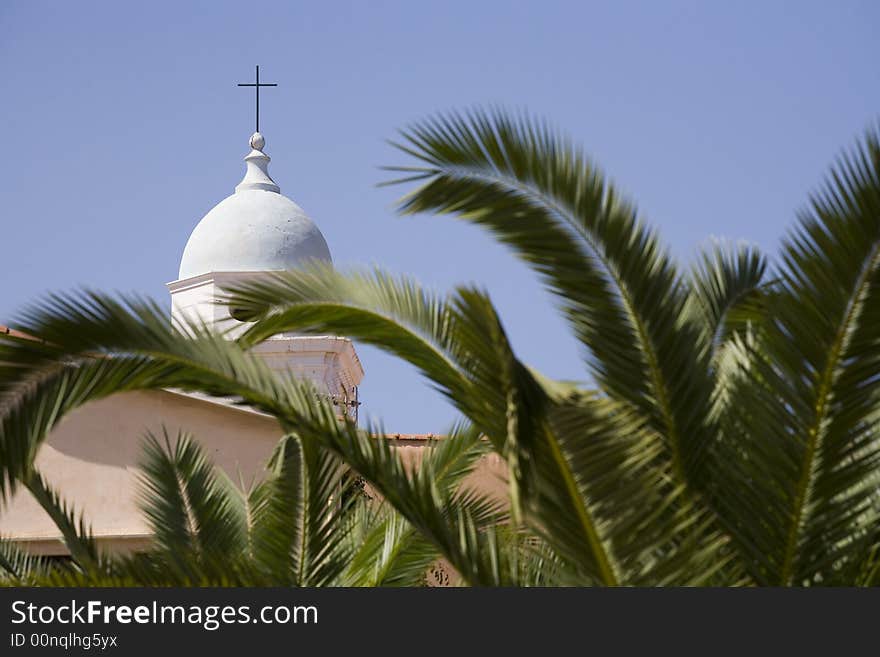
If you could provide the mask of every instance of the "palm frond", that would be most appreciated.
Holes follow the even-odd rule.
[[[13,493],[18,480],[26,478],[41,442],[67,412],[87,402],[127,390],[172,388],[200,391],[246,403],[271,413],[275,405],[277,380],[265,364],[233,343],[198,326],[171,327],[163,309],[137,299],[121,300],[95,293],[54,297],[22,314],[18,328],[37,339],[23,339],[0,335],[0,495]]]
[[[355,526],[352,532],[356,546],[342,581],[346,586],[419,586],[429,569],[440,557],[437,547],[418,533],[400,514],[383,503],[376,510],[365,504],[359,504],[353,513]]]
[[[452,335],[455,319],[447,301],[426,290],[410,278],[396,277],[377,269],[369,273],[355,272],[344,274],[327,265],[316,263],[293,272],[279,272],[258,280],[233,285],[227,288],[225,301],[255,322],[240,339],[241,345],[248,347],[270,336],[287,331],[298,331],[313,334],[337,334],[383,348],[412,364],[442,392],[459,403],[464,403],[469,389],[466,356],[460,353]]]
[[[247,505],[247,527],[249,555],[272,580],[278,583],[294,584],[298,570],[295,566],[294,553],[303,530],[303,518],[305,498],[305,475],[299,441],[291,436],[285,436],[278,442],[269,461],[267,476],[242,497],[242,503]]]
[[[49,516],[62,535],[65,545],[73,559],[80,568],[86,571],[98,568],[102,559],[84,515],[78,514],[44,478],[40,472],[32,468],[23,484],[26,488]]]
[[[595,517],[592,499],[578,485],[580,462],[573,462],[545,419],[551,404],[541,384],[514,355],[501,322],[488,297],[477,289],[459,288],[448,299],[431,304],[444,316],[442,335],[436,331],[437,323],[412,319],[437,316],[427,308],[418,309],[423,299],[407,292],[416,289],[412,283],[381,275],[373,277],[314,269],[304,272],[289,272],[261,283],[234,289],[230,303],[240,306],[250,297],[256,297],[251,340],[282,331],[317,333],[337,331],[399,353],[388,324],[402,323],[404,328],[415,327],[432,345],[454,343],[456,349],[443,351],[466,383],[457,389],[447,388],[447,393],[508,464],[511,502],[515,523],[521,506],[531,506],[530,522],[540,527],[539,517],[554,517],[554,529],[567,525],[571,533],[561,537],[554,548],[569,556],[582,568],[581,577],[596,583],[615,584],[626,582],[637,569],[633,564],[618,570],[614,562],[622,557],[612,554],[606,520]],[[675,506],[690,507],[677,492],[663,508],[670,516],[660,534],[653,536],[641,547],[646,554],[665,540],[667,545],[684,540],[685,530],[696,532],[695,526],[682,527]],[[651,461],[663,460],[664,442],[649,432],[653,439],[644,461],[634,464],[627,460],[625,442],[614,442],[620,456],[615,476]],[[346,461],[370,479],[378,458],[383,469],[390,467],[380,452],[341,452]],[[655,478],[640,483],[664,486],[650,504],[635,507],[654,510],[662,494],[677,490],[665,483],[672,473],[658,465]],[[362,309],[369,307],[382,297],[383,331],[362,322]],[[638,417],[603,427],[609,436],[630,431],[641,423]],[[332,324],[320,310],[324,297],[333,300]],[[584,441],[590,434],[588,425],[578,437],[571,435],[568,441]],[[711,533],[701,525],[704,543],[714,545]],[[334,448],[351,450],[358,445],[343,441]],[[621,544],[628,528],[621,524]],[[706,524],[710,519],[704,512],[699,522]],[[463,390],[469,394],[464,403],[461,398]],[[645,448],[639,442],[632,451]],[[399,499],[390,498],[396,509]]]
[[[604,392],[633,405],[668,446],[676,477],[688,482],[687,472],[698,464],[705,431],[703,420],[709,400],[707,367],[693,346],[699,337],[696,325],[682,320],[687,300],[684,281],[653,231],[644,227],[634,210],[579,149],[542,122],[497,111],[474,111],[466,115],[446,114],[419,123],[404,131],[401,150],[418,160],[422,166],[407,167],[426,181],[399,203],[403,213],[424,212],[451,213],[487,229],[539,273],[560,302],[563,311],[586,350],[593,375]]]
[[[34,581],[50,572],[53,568],[52,562],[43,556],[31,553],[22,548],[18,543],[8,538],[0,538],[0,586],[25,586],[32,585]]]
[[[1,362],[10,376],[3,380],[10,404],[4,411],[3,443],[35,451],[46,434],[65,413],[90,400],[124,390],[170,388],[201,391],[240,400],[277,417],[282,426],[305,441],[331,447],[344,458],[352,455],[325,441],[325,435],[339,434],[339,424],[332,408],[321,400],[309,385],[277,380],[264,364],[236,344],[194,326],[172,327],[152,304],[93,293],[83,296],[57,297],[25,314],[18,327],[41,340],[32,344],[4,343]],[[478,551],[487,539],[477,530],[486,507],[455,499],[455,538],[448,527],[442,527],[443,547],[462,555],[461,550]],[[433,521],[443,521],[444,513],[428,507],[428,500],[434,501],[429,483],[423,480],[418,487],[423,505],[421,510],[397,494],[395,503],[409,512],[408,520],[419,519],[415,512],[422,511]],[[382,482],[406,482],[400,461],[384,453],[384,457],[371,465]],[[486,552],[482,570],[490,566],[496,575],[499,557]],[[320,471],[319,482],[332,468],[322,456],[314,462]],[[47,406],[54,411],[48,419],[41,417]],[[30,468],[28,459],[22,459],[22,469]]]
[[[296,331],[313,334],[337,332],[377,346],[405,359],[420,369],[505,456],[515,471],[518,467],[515,445],[517,434],[526,437],[532,425],[531,410],[517,391],[514,375],[518,367],[497,314],[485,294],[465,288],[458,289],[446,300],[429,295],[410,279],[392,277],[377,270],[372,275],[339,273],[329,267],[315,266],[304,271],[289,272],[231,289],[229,303],[249,310],[256,321],[242,339],[245,345],[282,331]],[[524,480],[515,474],[510,479],[516,512],[516,488]]]
[[[331,408],[304,401],[299,406],[301,415],[296,422],[301,438],[315,440],[339,455],[346,464],[363,476],[382,497],[443,554],[468,583],[476,585],[495,585],[509,582],[505,555],[501,553],[491,525],[503,520],[504,516],[496,501],[467,491],[457,493],[444,500],[434,481],[432,461],[427,458],[415,472],[409,472],[397,452],[385,440],[374,437],[377,432],[360,430],[348,421],[335,421]],[[291,390],[292,395],[302,393]]]
[[[358,524],[361,533],[358,539],[359,547],[352,558],[346,576],[346,582],[356,586],[412,586],[420,584],[431,566],[442,557],[436,546],[422,536],[396,511],[383,503],[376,509],[362,504],[356,511],[360,517]],[[455,425],[446,435],[444,439],[424,448],[426,467],[443,503],[456,493],[464,478],[472,472],[478,460],[487,453],[487,443],[473,427]],[[494,506],[487,511],[494,514]]]
[[[663,442],[627,407],[611,400],[575,394],[557,401],[551,412],[547,438],[554,448],[534,454],[541,485],[532,502],[531,517],[537,532],[572,572],[561,571],[561,577],[571,582],[598,584],[657,585],[665,584],[686,585],[708,583],[713,574],[725,567],[730,559],[723,554],[726,541],[713,527],[711,513],[685,494],[684,487],[670,476],[670,463],[661,457]],[[602,564],[590,555],[585,539],[598,542],[607,561],[607,573],[598,567]],[[563,486],[556,482],[561,461],[570,475],[570,493],[562,495]],[[578,500],[581,508],[580,517],[571,511],[571,500]],[[588,535],[583,528],[587,518],[593,529]]]
[[[343,476],[345,469],[337,454],[327,449],[318,436],[296,435],[301,444],[302,460],[305,473],[303,491],[305,495],[299,541],[295,548],[297,583],[302,586],[319,586],[330,585],[340,578],[350,558],[351,546],[347,538],[351,525],[338,520],[349,513],[354,500],[347,494],[346,487],[352,485]]]
[[[702,325],[707,347],[715,354],[733,331],[746,329],[750,324],[761,322],[766,313],[762,300],[767,264],[766,258],[756,247],[746,244],[731,244],[717,241],[701,251],[691,273],[691,300],[698,323]]]
[[[880,409],[880,341],[876,334],[880,319],[880,150],[877,133],[870,134],[860,148],[841,158],[821,193],[814,196],[809,209],[800,214],[798,225],[783,244],[777,289],[767,308],[772,321],[765,326],[736,385],[730,386],[731,406],[717,474],[719,511],[748,559],[752,573],[759,582],[778,585],[835,583],[851,561],[862,562],[875,547],[862,539],[879,520],[874,500],[880,451],[875,427]]]
[[[147,433],[144,443],[144,456],[141,467],[139,504],[150,526],[156,547],[184,573],[188,561],[203,565],[234,560],[244,548],[243,540],[245,533],[240,516],[235,512],[234,493],[227,488],[202,450],[187,433],[178,433],[173,440],[164,427],[162,437]]]

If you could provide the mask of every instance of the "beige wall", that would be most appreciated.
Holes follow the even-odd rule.
[[[214,461],[237,481],[239,470],[247,483],[260,473],[279,436],[278,425],[274,420],[246,411],[172,393],[159,391],[126,393],[88,404],[67,416],[51,434],[38,454],[37,465],[46,478],[76,509],[84,512],[96,536],[112,547],[130,542],[132,548],[142,545],[148,533],[136,501],[138,467],[142,453],[142,439],[148,429],[160,435],[164,424],[173,439],[178,430],[188,431],[195,437]],[[0,534],[26,541],[35,552],[64,553],[64,548],[57,541],[59,534],[51,520],[26,491],[20,491],[0,515]]]
[[[238,482],[240,474],[246,485],[261,475],[265,463],[280,436],[280,430],[275,420],[243,409],[238,409],[213,401],[167,392],[126,392],[85,406],[69,414],[50,435],[39,452],[36,464],[48,481],[79,511],[83,511],[95,535],[105,548],[123,550],[140,549],[148,543],[149,533],[137,505],[138,464],[142,456],[142,441],[147,429],[160,436],[163,425],[173,438],[180,429],[192,434],[213,461]],[[65,554],[59,533],[52,522],[27,491],[19,491],[0,515],[0,535],[22,541],[31,551],[48,554]],[[502,477],[504,470],[499,458],[493,455],[485,458],[477,472],[470,475],[466,483],[504,499],[506,492]],[[391,439],[405,461],[412,465],[418,463],[428,442],[423,439]]]

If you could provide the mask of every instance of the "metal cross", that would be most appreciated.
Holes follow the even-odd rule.
[[[256,93],[256,132],[259,132],[259,97],[260,87],[274,87],[279,86],[275,83],[260,83],[260,68],[258,64],[256,67],[256,83],[239,83],[238,86],[243,87],[255,87]]]

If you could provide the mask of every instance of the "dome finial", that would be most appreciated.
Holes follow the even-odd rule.
[[[265,139],[260,132],[256,132],[250,137],[249,144],[251,148],[258,151],[262,151],[265,145]]]
[[[272,179],[268,172],[268,165],[271,159],[262,150],[265,146],[265,139],[259,132],[255,132],[250,138],[249,143],[252,150],[245,158],[247,168],[244,178],[235,188],[236,192],[247,190],[259,190],[280,193],[280,188]]]

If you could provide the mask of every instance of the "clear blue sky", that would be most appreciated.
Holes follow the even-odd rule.
[[[378,166],[402,161],[385,142],[402,125],[439,110],[491,103],[532,110],[568,131],[638,203],[646,220],[659,227],[672,252],[686,261],[709,236],[748,239],[771,251],[839,151],[880,115],[880,2],[480,2],[141,2],[5,2],[0,3],[0,127],[4,149],[0,165],[0,324],[43,292],[85,285],[102,289],[143,292],[167,302],[165,283],[175,278],[184,243],[198,220],[239,182],[253,120],[253,94],[234,85],[250,79],[259,63],[265,79],[282,85],[263,93],[262,126],[275,180],[318,222],[338,265],[375,264],[412,275],[440,290],[459,282],[478,282],[490,291],[522,358],[555,378],[584,379],[577,347],[529,271],[476,229],[442,217],[397,218],[392,207],[401,190],[374,187],[384,177]],[[411,369],[368,348],[359,348],[367,374],[361,391],[366,414],[383,419],[388,430],[407,432],[443,431],[455,414]]]

